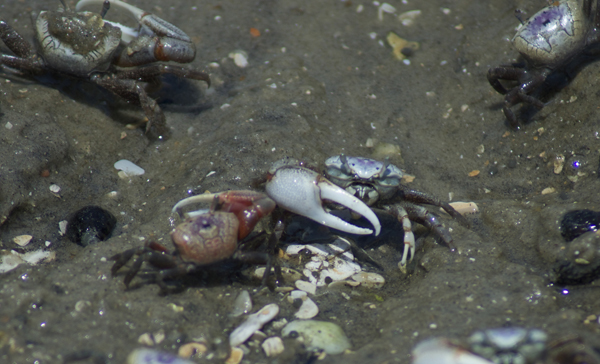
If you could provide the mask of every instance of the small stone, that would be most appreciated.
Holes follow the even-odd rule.
[[[555,192],[556,191],[555,188],[549,187],[546,188],[541,191],[542,196],[543,195],[550,194]]]
[[[266,356],[269,357],[277,355],[283,352],[285,348],[284,347],[283,341],[278,337],[270,337],[263,342],[261,346],[265,352]]]
[[[480,171],[478,170],[474,170],[470,172],[469,172],[468,176],[471,177],[475,177],[479,175],[480,173]]]
[[[314,351],[322,350],[328,354],[333,355],[343,353],[345,350],[350,349],[351,345],[349,340],[341,327],[334,323],[314,320],[297,320],[291,322],[283,328],[282,333],[284,337],[296,332],[304,341],[307,350]]]

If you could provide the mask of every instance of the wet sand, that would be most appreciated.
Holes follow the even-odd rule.
[[[215,280],[187,279],[184,292],[160,297],[157,285],[142,285],[126,292],[121,276],[110,277],[110,256],[153,239],[170,247],[170,207],[192,192],[253,189],[253,181],[265,175],[271,163],[287,155],[317,165],[337,153],[375,158],[375,145],[392,144],[401,150],[389,160],[416,178],[409,186],[446,200],[477,202],[481,213],[469,216],[470,230],[441,215],[444,225],[451,229],[458,252],[436,244],[434,236],[417,228],[418,250],[409,276],[398,271],[400,232],[370,254],[383,265],[386,284],[379,290],[347,287],[348,300],[337,290],[321,290],[313,298],[321,311],[316,318],[340,324],[353,343],[352,353],[328,357],[322,362],[408,362],[411,348],[426,337],[441,336],[463,339],[475,330],[509,325],[544,329],[552,340],[576,333],[598,343],[600,324],[586,317],[598,314],[596,284],[568,287],[568,293],[549,284],[552,265],[565,252],[557,223],[566,211],[582,208],[599,210],[597,76],[600,64],[590,64],[519,131],[510,130],[501,111],[503,97],[492,89],[486,78],[488,68],[517,59],[510,42],[518,22],[513,13],[517,7],[531,15],[546,3],[526,1],[452,1],[392,2],[398,13],[419,9],[422,13],[411,26],[404,26],[391,13],[378,20],[377,7],[368,2],[205,2],[179,1],[173,7],[157,1],[131,2],[182,28],[195,42],[198,56],[191,66],[209,72],[214,85],[209,89],[200,82],[168,78],[157,96],[173,135],[165,142],[150,141],[141,129],[127,130],[126,125],[144,118],[141,111],[90,85],[44,77],[25,79],[4,74],[0,79],[0,154],[0,237],[2,252],[46,249],[56,252],[56,260],[34,266],[23,265],[0,276],[0,360],[7,363],[60,363],[69,353],[91,351],[119,364],[139,345],[138,336],[163,330],[167,338],[155,348],[170,352],[194,338],[223,339],[241,322],[228,316],[238,291],[250,289],[256,309],[273,302],[281,304],[280,318],[292,319],[295,309],[281,293],[257,292],[258,283],[243,281],[234,276]],[[117,215],[117,227],[110,240],[83,248],[59,235],[58,223],[85,205],[100,205]],[[32,37],[30,13],[53,8],[59,3],[7,1],[1,15],[28,39]],[[268,359],[257,345],[243,358],[249,362],[303,362],[307,356],[288,338],[284,354]],[[420,44],[407,65],[394,58],[385,38],[389,31]],[[119,159],[129,159],[146,170],[143,176],[124,181],[112,166]],[[249,66],[238,68],[227,55],[237,49],[247,52]],[[14,236],[32,234],[33,241],[23,249],[13,243]],[[554,159],[561,154],[567,161],[560,174],[554,173]],[[581,177],[568,166],[574,160],[582,160]],[[53,183],[62,187],[58,197],[48,189]],[[280,331],[267,326],[267,335],[279,335]],[[260,37],[251,36],[250,27],[260,30]],[[219,348],[210,362],[218,362]]]

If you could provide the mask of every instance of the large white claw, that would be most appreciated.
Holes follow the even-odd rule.
[[[373,233],[372,229],[360,228],[326,212],[323,206],[323,200],[330,200],[350,209],[368,219],[375,229],[375,235],[379,234],[381,226],[377,217],[369,207],[360,200],[313,171],[303,167],[283,167],[276,170],[266,185],[266,194],[281,207],[292,212],[309,218],[331,228],[358,235],[367,235]]]

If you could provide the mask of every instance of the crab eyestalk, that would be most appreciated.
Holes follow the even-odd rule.
[[[366,218],[374,227],[375,235],[379,234],[381,227],[379,220],[370,208],[356,197],[351,195],[343,189],[337,186],[317,173],[307,168],[287,165],[277,169],[269,175],[266,190],[267,195],[275,201],[277,205],[291,212],[304,216],[329,227],[353,234],[362,235],[372,234],[373,230],[359,227],[351,224],[325,211],[322,201],[327,200],[340,204]]]

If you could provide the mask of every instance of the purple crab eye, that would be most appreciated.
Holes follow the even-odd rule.
[[[581,166],[581,162],[578,160],[576,160],[571,163],[573,164],[571,164],[573,169],[579,169]]]

